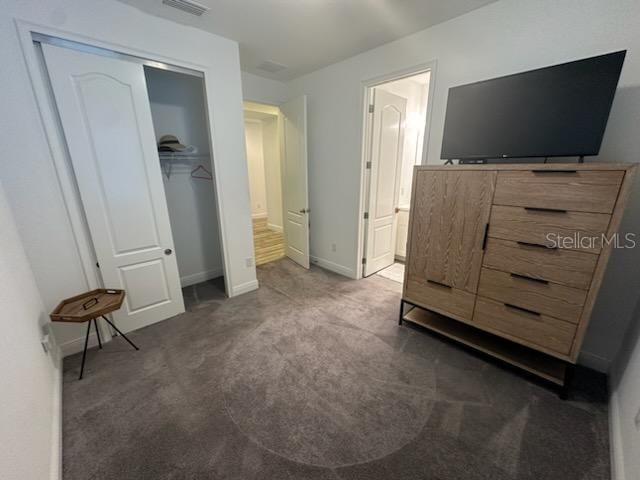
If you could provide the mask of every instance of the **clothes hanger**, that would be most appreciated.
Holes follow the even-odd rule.
[[[192,178],[208,180],[213,180],[213,178],[212,174],[207,168],[202,165],[198,165],[196,168],[191,171],[191,176]],[[198,174],[199,170],[204,172],[204,174]]]

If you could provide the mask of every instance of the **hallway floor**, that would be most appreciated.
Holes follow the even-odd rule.
[[[285,257],[285,246],[283,233],[274,230],[268,227],[268,222],[266,218],[264,219],[253,219],[253,232],[256,267]]]
[[[473,480],[477,479],[596,480],[609,478],[608,424],[602,377],[579,369],[570,401],[561,401],[552,389],[417,328],[397,323],[401,284],[376,275],[356,282],[315,267],[306,271],[286,258],[258,268],[260,290],[226,299],[215,280],[185,290],[188,312],[129,334],[142,349],[136,353],[118,337],[102,350],[90,349],[84,380],[77,381],[80,354],[64,359],[63,443],[64,480],[232,480]]]

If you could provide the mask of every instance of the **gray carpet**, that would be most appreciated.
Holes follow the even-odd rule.
[[[609,478],[607,411],[601,378],[587,371],[579,372],[572,398],[564,403],[547,386],[419,329],[396,325],[401,285],[377,275],[355,282],[315,267],[308,272],[286,259],[259,267],[260,290],[226,300],[217,281],[209,282],[185,289],[187,313],[130,334],[142,350],[135,352],[121,339],[112,340],[102,351],[90,350],[84,380],[77,381],[81,355],[65,358],[64,397],[63,467],[65,480],[265,479],[286,480],[542,479],[585,480]]]

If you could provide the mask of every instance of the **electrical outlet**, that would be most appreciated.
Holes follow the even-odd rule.
[[[245,259],[247,269],[254,266],[254,263],[253,258],[249,257]]]
[[[50,349],[50,344],[49,335],[47,334],[43,336],[41,342],[42,347],[45,353],[48,353]]]
[[[332,252],[336,252],[337,250],[336,244],[334,243],[332,243],[331,246],[331,250]]]

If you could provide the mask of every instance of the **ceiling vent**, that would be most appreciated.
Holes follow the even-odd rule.
[[[255,68],[271,73],[275,73],[279,71],[283,70],[287,68],[286,66],[275,62],[270,61],[266,60],[268,61],[264,61]]]
[[[192,0],[163,0],[163,4],[186,12],[193,15],[200,16],[210,10],[210,8],[204,5],[199,3]]]

